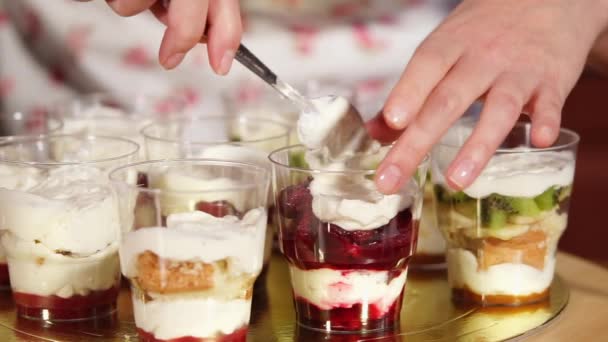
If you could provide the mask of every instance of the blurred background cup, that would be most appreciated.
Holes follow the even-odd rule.
[[[380,195],[373,183],[374,167],[386,152],[387,148],[342,170],[330,170],[310,168],[308,164],[294,163],[293,155],[306,155],[305,160],[312,161],[303,146],[292,146],[272,152],[270,158],[273,163],[273,187],[279,219],[279,242],[281,251],[288,260],[298,324],[311,329],[330,332],[368,332],[395,328],[399,321],[404,286],[406,282],[409,261],[415,250],[422,199],[422,191],[429,161],[428,156],[418,168],[416,176],[406,183],[398,194],[387,196]]]
[[[143,139],[140,134],[140,129],[156,120],[174,118],[184,116],[187,103],[184,97],[173,95],[160,95],[140,93],[126,94],[94,93],[68,99],[54,105],[50,110],[54,115],[62,119],[63,123],[62,132],[68,134],[88,134],[123,137],[135,141],[142,146],[140,153],[144,154]]]
[[[55,114],[44,111],[34,112],[29,113],[21,112],[8,113],[0,114],[0,142],[17,138],[15,137],[33,136],[58,133],[63,129],[63,122],[61,117]]]
[[[120,203],[120,215],[124,233],[120,249],[121,271],[130,281],[135,322],[141,339],[147,341],[207,340],[220,341],[245,341],[250,317],[254,282],[262,270],[267,219],[267,201],[270,175],[267,169],[255,165],[213,160],[184,159],[141,162],[119,168],[111,173],[110,178],[116,189]],[[141,183],[141,174],[147,175],[147,184]]]
[[[144,137],[147,156],[149,160],[184,158],[204,158],[251,163],[270,170],[270,163],[268,159],[269,152],[288,145],[289,131],[288,127],[278,122],[258,117],[239,115],[227,115],[225,116],[211,116],[157,121],[145,127],[141,132]],[[274,204],[269,200],[268,230],[265,251],[265,266],[268,266],[272,251],[274,231]],[[265,272],[260,280],[264,279]]]
[[[2,246],[6,252],[13,296],[20,317],[50,321],[80,320],[106,316],[114,312],[119,289],[120,273],[118,257],[118,245],[120,238],[120,225],[116,198],[108,180],[107,172],[111,168],[131,162],[136,159],[139,147],[135,142],[120,138],[76,135],[57,135],[37,137],[20,138],[0,145],[0,167],[3,173],[3,181],[12,185],[0,188],[0,214]]]
[[[518,123],[506,138],[475,182],[463,191],[454,191],[447,184],[443,176],[447,168],[473,130],[473,124],[461,125],[451,129],[435,148],[432,155],[432,178],[435,193],[437,222],[447,241],[447,256],[448,276],[455,300],[484,305],[520,305],[547,299],[555,270],[556,253],[559,240],[566,227],[579,138],[577,134],[567,129],[561,129],[557,142],[551,147],[542,149],[534,148],[531,144],[531,125],[527,123]]]

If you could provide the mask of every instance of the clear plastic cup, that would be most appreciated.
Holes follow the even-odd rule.
[[[22,138],[0,145],[0,165],[4,173],[3,178],[5,182],[11,181],[13,186],[0,188],[0,201],[1,243],[6,252],[12,290],[19,317],[52,321],[89,319],[108,315],[115,311],[120,279],[118,248],[120,237],[120,226],[117,200],[107,176],[108,169],[134,161],[140,148],[136,143],[125,139],[94,136],[82,136],[59,135],[28,138]]]
[[[373,183],[374,167],[387,150],[379,151],[368,160],[364,159],[346,169],[333,170],[317,169],[293,164],[293,155],[306,155],[307,151],[301,145],[281,149],[272,153],[270,158],[273,163],[273,187],[279,215],[279,240],[281,251],[288,260],[298,323],[306,328],[332,332],[368,332],[394,328],[398,324],[404,287],[406,281],[409,261],[415,250],[422,199],[422,189],[426,177],[428,158],[419,166],[416,176],[409,180],[397,194],[388,196],[380,194]]]
[[[13,140],[30,136],[37,136],[47,134],[55,133],[62,129],[63,122],[57,117],[47,113],[28,113],[16,112],[11,114],[0,115],[0,125],[3,129],[1,134],[7,134],[0,136],[0,143],[5,143]],[[10,280],[8,270],[8,266],[6,262],[6,254],[0,243],[0,290],[5,289],[10,289]],[[12,189],[16,185],[13,181],[12,177],[4,177],[5,168],[0,164],[0,188]]]
[[[446,268],[445,258],[447,243],[438,225],[436,211],[436,206],[432,180],[433,174],[432,169],[427,175],[427,180],[424,187],[424,199],[419,227],[418,243],[416,252],[411,262],[412,268],[418,271],[431,271],[442,270]],[[469,109],[465,115],[450,127],[448,134],[454,134],[461,130],[470,130],[478,120],[478,115],[481,107],[476,104]],[[464,140],[456,142],[460,145],[464,144]]]
[[[0,128],[3,128],[0,132],[0,142],[2,142],[20,137],[34,136],[57,133],[60,132],[63,127],[63,122],[60,117],[54,114],[45,112],[35,112],[31,113],[17,112],[0,115]]]
[[[68,134],[88,134],[123,137],[136,142],[142,146],[140,153],[144,155],[143,140],[140,134],[141,129],[155,120],[180,117],[184,115],[187,103],[183,97],[168,95],[164,96],[138,93],[128,94],[95,93],[67,100],[58,104],[51,109],[57,116],[61,117],[64,123],[62,132]]]
[[[119,196],[124,236],[120,248],[121,270],[131,283],[134,317],[141,341],[245,341],[249,322],[254,282],[262,270],[266,225],[269,173],[267,169],[250,164],[212,160],[185,159],[142,162],[118,168],[109,175]],[[147,184],[141,183],[141,174],[147,174]]]
[[[519,123],[512,130],[474,183],[462,191],[454,191],[447,184],[444,177],[445,171],[473,130],[472,126],[462,126],[450,131],[435,148],[432,155],[432,168],[436,207],[437,221],[448,243],[447,258],[448,276],[454,299],[461,302],[470,302],[481,305],[519,305],[542,301],[548,298],[555,270],[556,254],[558,242],[567,225],[569,203],[574,175],[577,147],[579,139],[578,134],[566,129],[560,130],[559,138],[552,147],[540,149],[531,145],[531,126],[527,123]]]
[[[158,121],[147,126],[142,131],[149,160],[184,158],[208,158],[231,161],[252,163],[270,170],[269,153],[288,144],[289,128],[277,122],[265,119],[242,116],[211,116],[198,118]],[[265,265],[267,266],[271,257],[274,226],[274,206],[272,201],[268,201],[269,208],[267,241],[265,251]]]

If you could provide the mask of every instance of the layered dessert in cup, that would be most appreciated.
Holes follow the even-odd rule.
[[[0,115],[1,126],[3,127],[2,134],[11,134],[9,135],[0,135],[0,144],[4,144],[11,141],[30,136],[30,137],[59,132],[62,127],[62,121],[56,116],[46,113],[39,113],[29,114],[17,112],[10,114],[4,114]],[[14,173],[12,169],[0,164],[0,188],[15,190],[25,190],[28,186],[30,177],[28,173]],[[10,281],[5,251],[0,243],[0,289],[10,289]]]
[[[268,198],[269,176],[267,169],[252,164],[200,159],[185,159],[144,162],[116,169],[110,176],[120,199],[121,215],[124,233],[120,248],[121,270],[131,283],[134,318],[141,341],[245,341],[250,315],[254,282],[262,270],[267,218],[266,202]],[[137,226],[136,217],[148,216],[147,225]],[[148,184],[139,184],[140,173],[148,174]],[[139,200],[141,193],[153,200],[143,205]]]
[[[415,250],[422,197],[422,187],[426,178],[428,157],[420,166],[416,175],[405,183],[398,193],[386,196],[376,189],[373,179],[376,170],[368,165],[375,165],[389,150],[375,142],[365,147],[358,145],[356,131],[364,132],[364,127],[345,127],[352,124],[351,120],[344,120],[349,105],[346,99],[338,97],[323,97],[313,101],[317,113],[302,113],[298,123],[299,137],[306,145],[283,148],[272,153],[269,157],[273,163],[273,185],[279,217],[279,242],[281,251],[288,260],[298,324],[311,329],[332,332],[370,332],[393,328],[398,324],[409,261]],[[305,166],[294,165],[292,155],[304,154]]]
[[[145,141],[145,146],[148,159],[152,160],[178,158],[201,158],[253,163],[270,171],[269,152],[288,145],[289,127],[275,121],[253,117],[226,115],[228,116],[212,116],[196,118],[165,120],[157,121],[145,127],[142,131]],[[274,206],[272,201],[268,201],[269,208],[267,241],[264,254],[265,266],[269,263],[272,252],[274,225]]]
[[[0,187],[0,201],[1,243],[6,253],[13,295],[19,317],[51,321],[80,320],[106,316],[115,311],[120,277],[118,254],[120,235],[120,225],[116,198],[106,172],[111,168],[131,162],[137,157],[139,145],[126,139],[95,136],[56,135],[31,138],[22,138],[0,145],[0,164],[4,180],[13,182],[10,187]]]
[[[459,149],[460,143],[472,130],[461,130],[445,137],[433,152],[432,168],[438,223],[448,243],[447,260],[449,282],[456,300],[484,305],[518,305],[547,300],[555,271],[556,253],[558,242],[567,225],[568,210],[575,168],[576,152],[579,139],[578,134],[562,128],[555,146],[542,149],[531,147],[530,124],[520,123],[512,131],[473,184],[462,191],[454,191],[447,185],[443,175]]]
[[[148,94],[122,94],[96,93],[70,99],[57,104],[52,109],[64,122],[62,132],[68,134],[88,134],[123,137],[136,142],[143,147],[140,151],[142,157],[144,153],[143,140],[140,134],[141,129],[155,120],[180,117],[184,115],[187,103],[183,97],[168,95],[163,96]]]

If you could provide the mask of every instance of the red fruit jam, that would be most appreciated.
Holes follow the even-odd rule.
[[[10,288],[10,280],[9,276],[8,265],[5,263],[0,263],[0,289],[6,289]]]
[[[248,328],[249,327],[245,326],[229,334],[225,335],[220,335],[216,337],[210,338],[201,338],[189,336],[182,337],[165,340],[155,338],[153,334],[147,332],[141,329],[137,329],[139,336],[139,340],[142,342],[245,342],[247,336]]]
[[[77,295],[67,298],[63,298],[55,295],[49,296],[42,296],[18,292],[13,292],[13,297],[17,307],[18,314],[23,317],[36,319],[53,320],[78,320],[106,316],[116,311],[116,301],[119,291],[119,287],[117,286],[106,290],[94,291],[86,295]]]
[[[312,197],[306,183],[285,188],[279,195],[279,212],[282,217],[282,225],[279,238],[281,250],[291,264],[301,270],[309,270],[321,268],[348,271],[389,271],[388,283],[407,269],[409,260],[414,252],[418,226],[409,208],[404,209],[385,225],[372,230],[350,231],[329,223],[320,221],[312,212]],[[308,327],[326,330],[329,324],[331,330],[342,331],[370,331],[394,327],[398,320],[403,292],[388,309],[379,310],[374,303],[365,304],[337,303],[329,310],[323,310],[303,298],[295,298],[296,310],[300,324]]]
[[[222,201],[206,202],[201,201],[201,202],[196,203],[195,207],[197,211],[198,210],[219,218],[229,215],[240,217],[241,215],[232,204],[226,201]]]

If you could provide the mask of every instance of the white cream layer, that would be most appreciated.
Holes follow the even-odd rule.
[[[51,170],[46,178],[27,192],[12,190],[0,189],[0,209],[4,218],[1,229],[7,234],[12,235],[26,242],[38,241],[50,250],[62,250],[85,256],[99,252],[120,238],[120,225],[117,204],[110,186],[102,172],[96,168],[77,166],[75,167],[64,167]],[[28,254],[29,250],[22,253]]]
[[[290,265],[291,282],[295,296],[303,298],[323,310],[329,310],[333,308],[349,308],[356,304],[364,304],[375,305],[379,311],[383,313],[389,310],[390,306],[397,300],[403,289],[406,281],[407,271],[402,272],[399,276],[388,282],[389,272],[385,271],[360,270],[344,271],[329,269],[302,270]]]
[[[484,198],[494,193],[506,196],[523,197],[533,197],[541,194],[552,186],[568,186],[572,184],[575,170],[575,160],[572,152],[566,151],[557,152],[549,151],[548,152],[510,153],[499,154],[493,157],[481,174],[464,192],[469,196],[475,198]],[[441,173],[440,164],[446,164],[446,161],[434,160],[433,165],[433,175],[435,183],[445,184],[445,179]]]
[[[167,219],[167,227],[151,227],[143,228],[127,233],[123,238],[120,249],[121,270],[126,277],[132,277],[137,274],[136,263],[138,255],[146,251],[152,251],[160,257],[176,261],[199,261],[210,263],[228,258],[230,269],[241,273],[258,274],[262,269],[267,217],[265,209],[259,208],[248,211],[241,221],[232,215],[218,218],[200,211],[170,215]]]
[[[348,231],[376,229],[386,224],[400,212],[412,204],[411,189],[405,186],[401,193],[390,195],[380,194],[372,180],[354,175],[350,177],[343,175],[320,174],[315,176],[314,180],[310,183],[309,188],[313,197],[312,208],[316,217],[323,221],[337,225]],[[416,186],[411,182],[409,186]]]
[[[227,301],[216,300],[211,298],[184,298],[176,297],[169,299],[157,299],[144,304],[135,294],[133,300],[133,309],[136,326],[141,329],[154,335],[156,339],[166,340],[189,336],[200,338],[212,338],[219,334],[230,334],[245,326],[249,323],[251,307],[251,300],[238,299]]]
[[[465,287],[474,292],[480,295],[492,295],[525,296],[541,293],[546,290],[550,286],[553,279],[555,268],[555,256],[547,256],[545,259],[545,266],[542,271],[526,264],[504,263],[491,266],[486,270],[479,270],[476,256],[468,250],[454,248],[447,251],[448,276],[448,280],[451,287],[461,289]]]
[[[118,254],[118,243],[114,243],[98,253],[82,258],[75,258],[54,253],[43,246],[29,241],[18,240],[11,235],[3,235],[2,243],[7,249],[10,280],[13,291],[44,296],[55,295],[64,298],[68,298],[74,295],[87,295],[93,291],[105,290],[118,285],[120,277]]]

